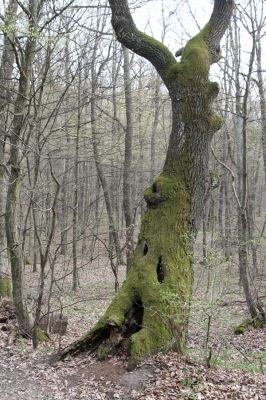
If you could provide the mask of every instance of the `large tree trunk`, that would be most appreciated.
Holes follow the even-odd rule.
[[[175,348],[182,352],[185,346],[193,280],[192,259],[192,244],[201,219],[207,178],[210,141],[214,132],[221,126],[222,120],[211,112],[211,105],[218,92],[218,85],[208,80],[210,63],[217,61],[217,46],[227,26],[231,14],[233,2],[216,0],[210,21],[200,33],[188,42],[183,52],[181,62],[177,63],[170,51],[162,44],[138,31],[131,17],[126,1],[109,0],[113,16],[112,22],[118,38],[124,45],[152,62],[168,88],[172,104],[172,130],[165,164],[161,174],[144,193],[147,209],[143,219],[137,245],[128,276],[122,288],[96,326],[86,335],[63,351],[61,357],[84,350],[97,350],[100,358],[121,348],[126,351],[133,363],[142,357],[159,350]]]

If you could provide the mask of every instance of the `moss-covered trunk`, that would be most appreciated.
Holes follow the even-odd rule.
[[[169,50],[161,43],[138,31],[131,16],[126,0],[109,0],[112,11],[112,23],[119,41],[135,52],[151,61],[159,73],[169,91],[172,104],[172,128],[166,160],[162,173],[144,193],[147,206],[147,210],[143,219],[137,245],[128,276],[122,288],[96,326],[86,335],[63,351],[61,357],[84,350],[97,350],[100,357],[121,349],[127,353],[133,361],[159,350],[175,348],[182,352],[185,345],[193,280],[192,261],[192,244],[200,223],[206,192],[206,185],[208,178],[209,147],[213,133],[221,126],[221,118],[212,113],[212,104],[218,93],[218,85],[208,80],[210,65],[219,58],[219,43],[229,21],[234,1],[215,0],[213,12],[209,22],[202,31],[188,42],[184,49],[177,53],[182,56],[181,61],[177,62]]]
[[[195,80],[191,84],[186,81],[186,87],[179,85],[173,75],[172,88],[170,92],[173,113],[172,130],[165,166],[160,176],[154,179],[153,184],[143,193],[147,204],[147,210],[143,219],[137,245],[130,270],[124,285],[99,322],[86,336],[66,349],[61,355],[73,354],[86,349],[93,350],[97,349],[99,356],[103,357],[111,352],[121,349],[126,351],[133,361],[162,349],[177,348],[181,353],[185,346],[193,280],[192,259],[192,249],[193,239],[197,231],[203,207],[208,169],[209,146],[213,129],[211,125],[213,119],[210,108],[213,96],[206,96],[202,102],[201,87],[195,87]],[[208,88],[210,84],[206,78],[203,84]]]
[[[142,222],[141,230],[129,273],[125,283],[103,317],[89,334],[66,350],[64,354],[77,352],[82,349],[88,348],[93,350],[100,344],[99,353],[100,357],[121,347],[135,358],[151,353],[159,349],[167,349],[175,347],[182,351],[185,343],[193,277],[191,262],[191,240],[190,198],[185,184],[179,176],[170,176],[164,173],[153,182],[152,188],[146,189],[145,196],[148,207],[147,211]]]

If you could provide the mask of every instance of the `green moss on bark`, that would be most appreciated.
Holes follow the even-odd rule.
[[[222,127],[224,121],[222,117],[220,115],[216,114],[212,114],[209,121],[210,123],[210,131],[216,132],[218,130]]]
[[[209,26],[207,24],[204,29],[197,35],[190,40],[186,45],[183,52],[181,62],[170,66],[167,72],[167,79],[170,84],[176,82],[181,86],[185,87],[193,82],[193,85],[198,88],[206,84],[206,82],[208,79],[210,63],[210,58],[208,46],[207,42],[209,30]]]
[[[48,339],[50,339],[48,334],[39,327],[37,327],[36,331],[36,335],[38,342],[45,342],[50,340]]]
[[[245,319],[241,324],[236,327],[235,326],[234,332],[237,336],[238,335],[244,334],[247,329],[251,327],[256,329],[261,328],[262,328],[265,326],[265,322],[260,320],[255,320]]]
[[[82,350],[97,350],[99,358],[104,358],[118,348],[126,349],[130,358],[130,364],[138,362],[142,357],[153,353],[159,350],[177,349],[182,352],[185,346],[193,277],[191,262],[192,258],[190,230],[190,198],[185,185],[180,177],[170,177],[164,173],[154,180],[153,184],[145,193],[146,202],[158,201],[158,196],[163,200],[150,208],[145,214],[133,259],[131,268],[124,284],[104,315],[90,332],[63,353],[62,358],[70,353],[74,354]],[[158,273],[158,265],[163,275],[159,280]],[[134,312],[134,306],[139,308],[138,317]]]
[[[140,36],[140,37],[144,38],[147,43],[155,48],[159,48],[162,52],[164,55],[166,66],[169,66],[176,62],[176,60],[172,53],[171,52],[163,43],[148,35],[140,31],[138,31],[138,33]]]
[[[181,352],[184,348],[186,337],[186,327],[191,296],[191,290],[193,277],[191,265],[191,242],[188,230],[188,223],[190,216],[190,204],[184,184],[180,178],[171,178],[163,174],[155,179],[152,187],[145,191],[146,201],[154,203],[158,200],[158,196],[164,200],[146,212],[139,237],[138,243],[129,273],[126,281],[120,292],[110,306],[101,322],[122,327],[125,320],[125,315],[132,305],[133,298],[141,298],[144,309],[142,325],[140,330],[131,336],[131,356],[139,359],[144,355],[152,353],[160,349],[167,349],[177,347]],[[162,283],[159,282],[156,271],[159,259],[163,260],[164,278]],[[147,247],[147,253],[143,255],[143,244],[144,240]]]
[[[8,276],[5,276],[0,278],[0,298],[2,297],[6,297],[10,298],[12,295],[12,291],[11,284],[10,280]]]
[[[209,82],[209,71],[211,63],[211,57],[208,43],[209,25],[207,24],[203,30],[197,35],[188,41],[183,51],[180,63],[171,64],[167,70],[166,75],[167,86],[175,93],[177,89],[179,93],[179,106],[181,119],[186,124],[196,123],[205,126],[206,133],[213,133],[221,127],[223,120],[218,116],[213,114],[211,107],[213,101],[217,96],[219,92],[219,85],[215,82]]]

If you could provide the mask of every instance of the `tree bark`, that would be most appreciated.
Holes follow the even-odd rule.
[[[214,132],[223,124],[221,118],[213,114],[211,107],[219,89],[217,84],[208,80],[210,65],[218,59],[217,48],[229,22],[232,11],[233,1],[216,0],[210,20],[203,30],[186,44],[180,64],[177,62],[171,52],[161,43],[136,29],[126,0],[109,0],[112,12],[112,23],[118,40],[133,51],[149,60],[157,70],[168,89],[172,105],[172,128],[167,156],[162,173],[144,193],[147,209],[142,222],[138,241],[128,276],[122,288],[96,326],[86,335],[63,351],[61,357],[84,350],[97,350],[100,358],[121,348],[127,351],[133,366],[142,357],[157,351],[175,348],[182,352],[185,346],[193,280],[192,259],[192,244],[201,220],[208,167],[210,142]]]
[[[238,236],[239,242],[238,247],[239,263],[240,281],[243,287],[244,292],[248,309],[254,326],[260,326],[266,322],[266,315],[258,299],[258,295],[252,292],[249,276],[249,260],[248,255],[249,235],[249,229],[248,212],[248,180],[247,157],[247,130],[248,108],[248,100],[250,89],[251,79],[254,61],[255,59],[255,51],[256,41],[253,34],[253,41],[252,50],[250,54],[248,74],[247,74],[241,114],[241,118],[243,119],[241,135],[242,135],[242,147],[243,151],[239,176],[241,192],[240,193],[240,204],[238,216]]]
[[[156,138],[158,127],[159,121],[160,103],[160,99],[159,95],[160,91],[161,80],[158,74],[157,73],[155,82],[154,99],[154,117],[152,126],[151,141],[150,154],[151,152],[151,164],[150,179],[151,183],[154,177],[155,177],[156,171]]]
[[[129,51],[124,45],[122,49],[123,53],[124,65],[124,89],[125,95],[126,117],[127,124],[126,125],[125,139],[124,162],[123,185],[123,206],[125,218],[126,232],[126,249],[127,267],[127,271],[129,271],[132,257],[134,244],[133,243],[133,235],[134,231],[133,226],[132,205],[131,196],[131,176],[132,154],[133,128],[133,111],[132,94],[131,83],[130,70]]]
[[[36,45],[36,34],[32,34],[28,36],[23,54],[21,57],[19,68],[20,71],[18,93],[15,101],[14,112],[14,116],[12,124],[13,129],[10,140],[11,149],[8,164],[10,167],[6,206],[5,221],[8,251],[9,251],[12,276],[13,294],[13,298],[16,310],[19,326],[22,333],[29,334],[29,327],[27,311],[24,306],[23,297],[23,292],[22,271],[23,265],[21,245],[18,233],[18,227],[17,213],[22,176],[21,165],[22,158],[21,157],[22,145],[21,141],[22,133],[25,127],[28,102],[29,97],[32,67]],[[37,12],[38,6],[36,0],[29,0],[29,32],[36,32],[37,24]]]
[[[244,90],[241,90],[240,80],[240,66],[241,60],[239,56],[240,52],[239,41],[239,32],[237,15],[234,15],[234,32],[235,36],[234,49],[234,64],[235,74],[236,96],[236,118],[235,131],[237,146],[237,161],[236,161],[238,180],[238,222],[237,220],[238,237],[239,278],[244,292],[248,310],[252,320],[251,323],[255,326],[260,326],[266,321],[265,317],[265,313],[259,301],[258,296],[255,291],[250,282],[249,256],[248,252],[249,244],[249,237],[254,235],[250,230],[251,226],[248,219],[248,203],[249,199],[248,186],[248,177],[247,154],[248,150],[247,141],[248,102],[249,98],[252,75],[255,58],[256,46],[255,30],[251,31],[252,39],[252,48],[250,54],[247,74],[245,77],[245,85]],[[250,15],[252,15],[251,7],[250,9]]]
[[[77,128],[75,142],[75,153],[74,176],[74,194],[73,215],[72,219],[73,223],[73,237],[72,250],[73,256],[72,289],[74,292],[77,291],[79,284],[78,270],[77,257],[78,235],[78,222],[79,202],[80,168],[79,153],[80,149],[80,145],[81,115],[83,106],[81,96],[82,98],[81,89],[81,70],[79,71],[78,86],[78,105]]]
[[[4,218],[5,212],[6,190],[6,181],[7,179],[5,165],[5,146],[7,130],[6,128],[7,116],[7,109],[10,102],[10,89],[15,57],[11,41],[12,43],[16,23],[17,3],[15,0],[10,0],[5,15],[5,31],[2,55],[1,57],[0,74],[0,86],[1,90],[0,103],[0,188],[1,192],[0,199],[0,297],[11,296],[11,290],[10,273],[8,263],[8,259],[6,238]]]
[[[264,91],[265,86],[265,82],[263,74],[262,57],[262,30],[265,26],[264,25],[264,19],[258,17],[255,6],[255,19],[254,23],[256,26],[256,48],[257,70],[257,78],[258,78],[256,82],[258,87],[260,103],[261,119],[261,132],[262,150],[263,156],[264,176],[266,182],[266,104],[265,89]]]
[[[68,240],[68,210],[67,197],[69,173],[70,161],[69,153],[70,149],[70,138],[68,125],[69,113],[71,106],[69,96],[65,96],[65,114],[64,118],[65,126],[66,144],[65,142],[66,149],[66,153],[65,157],[63,161],[64,165],[61,193],[61,215],[60,219],[61,227],[61,245],[60,250],[62,255],[67,256]],[[69,85],[71,81],[70,70],[70,65],[69,42],[69,37],[67,34],[65,43],[64,56],[65,60],[64,71],[66,86],[66,92],[68,89]]]

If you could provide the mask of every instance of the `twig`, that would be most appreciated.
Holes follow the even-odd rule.
[[[211,147],[212,154],[217,162],[221,165],[230,173],[232,180],[232,186],[234,194],[235,197],[238,205],[241,210],[242,208],[242,207],[238,196],[236,191],[235,184],[235,176],[233,172],[229,166],[228,166],[220,160],[219,160],[214,151],[213,147]]]

